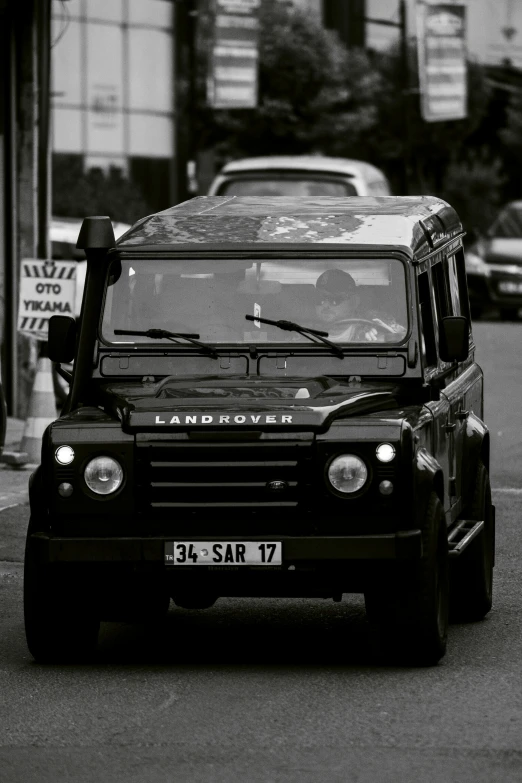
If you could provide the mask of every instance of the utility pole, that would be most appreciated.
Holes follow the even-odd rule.
[[[411,85],[409,61],[409,55],[407,31],[407,21],[406,0],[399,0],[399,21],[395,22],[386,20],[364,17],[364,23],[392,27],[399,29],[400,43],[401,67],[401,80],[403,84],[402,92],[404,105],[404,118],[405,124],[403,164],[403,195],[409,194],[411,183],[412,140],[411,131]]]
[[[175,151],[176,169],[174,203],[180,203],[190,198],[193,194],[190,187],[189,167],[194,168],[196,155],[195,132],[196,85],[196,48],[197,0],[175,0],[175,54],[176,136]]]
[[[50,18],[51,0],[5,0],[0,5],[0,38],[2,45],[0,72],[3,84],[3,142],[4,266],[3,358],[3,381],[9,414],[25,419],[36,366],[36,353],[33,343],[17,332],[18,296],[21,258],[48,258],[50,197],[49,190],[49,94]]]

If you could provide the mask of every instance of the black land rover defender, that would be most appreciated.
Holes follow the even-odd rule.
[[[88,268],[80,320],[55,315],[50,322],[48,354],[55,363],[74,361],[69,395],[60,418],[45,431],[41,464],[30,479],[30,514],[23,589],[28,647],[38,661],[75,660],[95,650],[100,620],[148,620],[164,616],[171,598],[179,607],[207,609],[221,596],[342,597],[343,593],[363,593],[376,651],[384,658],[423,665],[436,663],[445,653],[449,618],[480,619],[491,609],[495,519],[489,480],[489,433],[483,421],[483,375],[474,358],[460,220],[449,204],[432,197],[339,198],[201,197],[140,220],[115,243],[109,218],[85,218],[77,244],[87,252]]]

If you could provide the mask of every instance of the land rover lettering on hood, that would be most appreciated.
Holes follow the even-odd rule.
[[[483,421],[482,371],[475,363],[460,221],[452,206],[434,197],[215,197],[197,198],[140,220],[115,242],[109,218],[85,218],[78,239],[88,265],[80,319],[53,315],[49,331],[49,355],[70,388],[61,416],[44,433],[41,464],[32,477],[25,571],[25,624],[29,650],[38,661],[76,660],[95,650],[100,621],[163,619],[171,599],[181,609],[208,609],[222,596],[346,599],[350,593],[363,593],[376,657],[424,665],[436,663],[445,653],[449,612],[465,620],[481,619],[491,608],[495,517],[489,482],[489,433]]]

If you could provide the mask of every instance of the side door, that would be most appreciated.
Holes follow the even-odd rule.
[[[470,328],[470,357],[465,361],[457,364],[442,364],[443,369],[447,374],[441,396],[445,397],[449,405],[446,430],[450,455],[449,461],[451,473],[449,483],[450,498],[453,518],[462,512],[462,497],[464,444],[466,433],[466,421],[470,411],[481,409],[482,391],[482,373],[474,362],[474,348]],[[435,297],[435,316],[439,326],[444,316],[466,316],[471,324],[469,316],[469,307],[462,250],[458,249],[442,256],[441,260],[433,266],[433,285]]]
[[[435,390],[439,385],[439,378],[441,374],[441,368],[438,356],[438,349],[436,308],[432,279],[432,272],[428,262],[419,267],[417,279],[420,334],[420,354],[425,385]],[[441,467],[444,480],[444,509],[449,523],[451,514],[451,479],[453,475],[454,453],[452,447],[452,440],[448,435],[447,425],[450,418],[450,403],[445,395],[433,393],[434,399],[424,404],[430,412],[432,417],[432,434],[430,448],[431,453]]]

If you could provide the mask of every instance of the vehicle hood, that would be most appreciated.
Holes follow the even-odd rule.
[[[398,386],[381,382],[362,382],[358,379],[342,382],[327,377],[303,378],[254,378],[247,376],[203,378],[194,376],[189,378],[168,378],[158,384],[145,383],[139,384],[117,383],[109,384],[103,388],[104,408],[120,418],[124,431],[184,431],[197,429],[314,430],[326,430],[335,419],[397,408]]]

